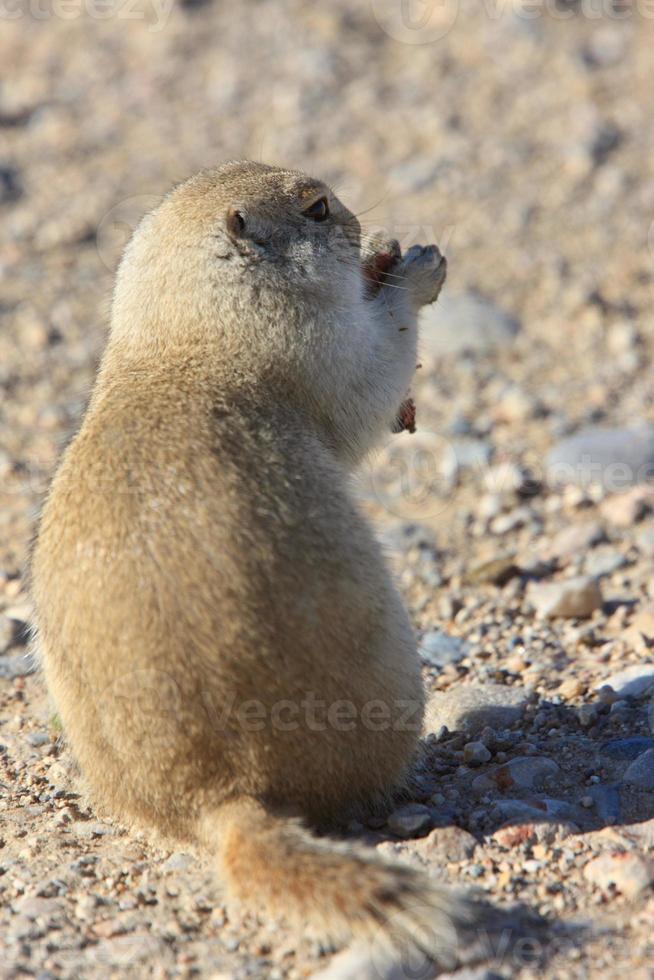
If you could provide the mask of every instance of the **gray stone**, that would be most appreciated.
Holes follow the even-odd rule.
[[[561,770],[555,761],[546,757],[533,756],[515,757],[505,764],[496,767],[477,777],[472,784],[473,792],[479,795],[488,790],[494,789],[505,790],[514,788],[523,789],[530,789],[542,785],[548,778],[558,775]]]
[[[624,775],[624,782],[642,789],[650,790],[654,790],[654,749],[650,748],[635,759],[628,768]]]
[[[587,521],[582,523],[569,525],[555,535],[548,549],[548,556],[553,558],[562,559],[573,557],[591,548],[606,539],[606,535],[601,525],[595,521]]]
[[[440,867],[447,862],[463,861],[469,859],[478,845],[476,838],[466,830],[456,826],[434,828],[427,836],[416,842],[414,846],[418,854],[428,862],[436,867]]]
[[[477,766],[488,762],[492,757],[491,753],[482,741],[473,741],[468,743],[464,746],[463,753],[463,759],[464,763],[470,766]]]
[[[598,705],[590,703],[586,703],[579,706],[577,713],[580,724],[586,728],[595,723],[599,716],[599,709]]]
[[[165,872],[174,872],[185,871],[194,863],[194,858],[190,855],[184,852],[176,852],[169,857],[162,865],[162,870]]]
[[[462,638],[450,635],[440,630],[434,630],[424,634],[419,645],[419,652],[424,661],[432,665],[441,668],[448,664],[460,662],[468,653],[468,645]]]
[[[33,747],[40,747],[50,743],[49,735],[45,732],[35,732],[27,734],[26,741]]]
[[[19,654],[14,656],[4,657],[0,660],[0,679],[4,679],[11,680],[20,677],[27,676],[35,671],[36,666],[32,656]]]
[[[628,429],[612,429],[595,427],[583,430],[555,445],[548,455],[546,461],[547,480],[554,485],[570,483],[584,487],[598,485],[610,492],[618,492],[639,484],[649,482],[654,476],[654,425]]]
[[[441,478],[449,485],[455,484],[461,472],[468,470],[484,471],[492,456],[493,448],[491,444],[483,440],[466,438],[450,441],[447,452],[443,454],[441,465]]]
[[[546,808],[520,800],[510,798],[493,801],[489,811],[490,820],[494,825],[503,827],[506,823],[528,823],[538,820],[547,819]]]
[[[600,589],[595,579],[585,576],[548,583],[531,582],[527,591],[527,599],[541,618],[569,618],[582,619],[590,617],[594,611],[602,607],[602,597]]]
[[[605,823],[610,825],[617,824],[621,819],[622,811],[619,785],[615,784],[596,784],[588,788],[585,793],[593,799],[596,815]]]
[[[584,569],[586,575],[597,578],[609,575],[627,564],[626,556],[616,549],[609,547],[600,547],[590,552],[586,558]]]
[[[632,761],[644,752],[654,747],[654,739],[645,737],[636,737],[608,740],[600,745],[600,751],[602,755],[612,759]]]
[[[450,688],[447,692],[435,692],[430,695],[425,714],[425,732],[438,732],[443,725],[451,731],[461,730],[471,734],[481,732],[484,727],[489,726],[498,729],[508,727],[521,718],[525,707],[529,699],[529,692],[522,688],[510,687],[492,683],[477,686],[469,685]]]
[[[639,697],[654,688],[654,662],[648,662],[630,666],[614,674],[596,686],[596,690],[604,686],[609,686],[619,695],[623,697],[628,696]]]
[[[527,801],[530,802],[537,802],[545,808],[545,811],[550,819],[558,821],[579,821],[580,815],[578,808],[564,800],[543,796],[545,797],[539,797],[537,801]]]
[[[479,295],[470,291],[458,294],[445,291],[437,304],[426,307],[420,317],[421,345],[426,352],[435,355],[460,354],[465,352],[485,353],[495,348],[508,346],[514,339],[520,328],[518,321]]]
[[[408,838],[421,835],[427,832],[433,824],[433,815],[429,808],[421,804],[409,803],[393,812],[387,819],[387,825],[389,830],[396,835],[403,838]]]

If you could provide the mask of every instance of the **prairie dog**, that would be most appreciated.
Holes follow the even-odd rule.
[[[110,336],[84,423],[62,458],[43,511],[31,567],[38,642],[45,678],[74,753],[95,796],[124,821],[150,825],[179,839],[198,841],[212,851],[229,894],[252,910],[285,916],[335,943],[383,929],[397,942],[411,938],[435,954],[468,908],[420,872],[379,859],[374,852],[316,835],[344,818],[384,804],[408,772],[420,736],[423,700],[418,657],[410,623],[373,536],[348,491],[348,475],[380,435],[392,428],[416,367],[416,312],[438,296],[446,263],[435,246],[411,248],[403,258],[394,244],[371,293],[362,273],[359,222],[323,183],[296,172],[241,161],[201,173],[171,191],[159,207],[144,218],[125,251],[116,281]]]

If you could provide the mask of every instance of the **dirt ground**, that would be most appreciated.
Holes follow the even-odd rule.
[[[113,271],[131,227],[173,182],[226,158],[250,157],[311,171],[332,183],[370,231],[382,228],[402,242],[438,241],[448,256],[449,274],[441,304],[424,317],[422,364],[415,381],[419,432],[392,436],[361,473],[356,490],[386,546],[417,630],[433,707],[415,793],[383,824],[349,827],[386,853],[399,853],[460,888],[476,889],[501,908],[528,908],[537,918],[521,945],[489,938],[480,961],[455,973],[463,978],[654,977],[654,494],[654,405],[652,391],[654,244],[654,10],[646,2],[454,2],[250,0],[237,6],[220,1],[23,0],[2,5],[0,40],[0,695],[0,977],[393,978],[434,975],[424,963],[385,963],[376,947],[333,953],[306,937],[298,944],[283,925],[242,920],[224,907],[218,884],[204,858],[118,827],[88,803],[62,741],[38,675],[25,655],[30,612],[24,572],[35,516],[62,446],[79,423],[104,341]]]

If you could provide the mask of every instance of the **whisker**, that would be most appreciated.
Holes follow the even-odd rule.
[[[394,283],[382,282],[381,285],[382,287],[387,288],[394,289],[402,291],[407,291],[408,287],[399,285]]]
[[[403,280],[406,278],[405,274],[399,274],[384,270],[382,274],[384,278],[389,277],[398,279]]]
[[[396,289],[406,289],[409,287],[396,283],[388,282],[387,278],[391,278],[404,281],[406,276],[394,273],[384,271],[386,272],[381,273],[381,284]],[[344,268],[347,268],[351,271],[362,271],[362,266],[358,263],[352,263],[345,261],[340,262]]]
[[[365,209],[360,212],[354,214],[354,216],[358,218],[361,215],[366,214],[373,210],[386,200],[388,196],[386,193],[382,198],[370,207]]]

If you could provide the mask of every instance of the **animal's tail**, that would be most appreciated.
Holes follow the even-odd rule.
[[[282,917],[328,941],[340,944],[358,936],[402,950],[415,947],[447,966],[458,960],[459,928],[470,927],[477,916],[474,904],[463,901],[413,867],[380,859],[372,850],[314,836],[297,821],[275,814],[250,797],[240,797],[202,816],[199,829],[201,839],[218,857],[220,872],[230,897],[237,899],[248,911]]]

